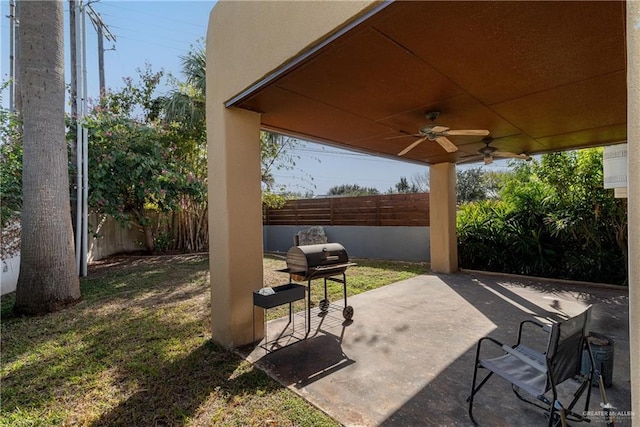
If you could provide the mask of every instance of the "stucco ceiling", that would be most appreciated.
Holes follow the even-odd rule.
[[[396,2],[384,7],[373,16],[282,72],[274,74],[269,82],[237,98],[231,105],[262,113],[262,124],[266,128],[359,150],[393,157],[418,137],[392,138],[417,133],[420,127],[430,123],[425,114],[433,110],[441,113],[436,122],[452,129],[488,129],[493,140],[492,145],[503,151],[532,154],[573,148],[611,144],[626,141],[626,89],[625,2],[503,2]],[[425,141],[403,157],[419,162],[432,163],[460,161],[474,154],[483,146],[480,136],[450,136],[459,151],[449,154],[434,141]]]

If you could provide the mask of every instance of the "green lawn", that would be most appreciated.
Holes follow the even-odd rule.
[[[14,426],[85,425],[165,426],[174,425],[227,425],[328,426],[337,424],[323,413],[233,353],[215,344],[210,338],[210,298],[207,257],[198,255],[172,257],[120,257],[91,267],[89,276],[81,281],[83,300],[74,307],[47,316],[31,318],[15,317],[11,314],[13,295],[2,297],[0,386],[2,395],[0,425]],[[351,295],[426,272],[428,268],[422,264],[360,260],[348,272],[348,290]],[[282,259],[265,257],[265,285],[271,286],[287,282],[287,276],[273,271],[284,266]],[[331,286],[332,298],[341,298],[342,288]],[[277,310],[270,310],[270,317],[280,315]]]

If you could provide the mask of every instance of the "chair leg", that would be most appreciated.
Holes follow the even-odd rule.
[[[480,383],[476,388],[476,384],[478,369],[478,364],[476,359],[476,364],[474,369],[474,373],[472,382],[471,393],[467,400],[469,404],[468,409],[468,413],[471,420],[474,425],[478,424],[476,420],[474,419],[472,411],[473,411],[473,400],[475,395],[483,386],[487,381],[493,374],[493,372],[489,372],[486,376]]]
[[[554,404],[552,406],[552,411],[550,420],[552,420],[557,413],[557,418],[556,425],[558,425],[558,420],[559,422],[561,427],[568,427],[567,419],[566,414],[566,410],[558,400],[555,400]],[[550,425],[551,427],[551,422]]]
[[[585,399],[585,406],[584,411],[588,411],[589,407],[590,394],[591,390],[591,382],[590,377],[586,377],[582,382],[579,387],[573,395],[573,398],[569,405],[566,409],[567,415],[574,417],[580,422],[586,420],[586,417],[580,414],[576,414],[573,410],[574,406],[577,404],[579,399],[581,398],[585,391],[587,391],[587,395]]]

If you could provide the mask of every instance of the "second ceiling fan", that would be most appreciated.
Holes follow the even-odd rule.
[[[531,161],[532,157],[525,153],[520,153],[520,154],[512,152],[502,151],[495,147],[490,145],[494,139],[490,137],[486,137],[481,141],[486,145],[477,151],[479,153],[471,156],[464,157],[456,163],[468,163],[483,160],[485,165],[493,164],[494,158],[503,159],[518,159],[527,161]]]
[[[440,114],[439,112],[430,112],[425,115],[433,123],[419,129],[419,133],[412,135],[405,135],[405,136],[422,137],[411,144],[401,151],[397,156],[403,156],[421,143],[427,140],[435,141],[448,152],[454,152],[458,150],[457,146],[446,137],[451,136],[485,136],[489,135],[489,130],[454,130],[444,126],[434,124],[434,122]]]

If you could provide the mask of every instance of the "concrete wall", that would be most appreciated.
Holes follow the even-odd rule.
[[[100,235],[97,237],[90,237],[89,242],[89,248],[88,261],[90,262],[99,260],[115,253],[136,251],[142,248],[141,244],[143,237],[142,232],[134,228],[129,229],[121,227],[113,218],[91,213],[89,217],[90,230]],[[4,295],[9,293],[15,291],[19,273],[20,265],[20,256],[19,253],[15,256],[1,261],[0,284],[0,295]]]
[[[2,234],[0,241],[1,248],[0,273],[0,295],[4,295],[11,292],[15,291],[18,278],[20,259],[20,244],[21,226],[19,220],[13,220],[0,229]]]
[[[324,230],[329,242],[338,242],[344,246],[350,257],[398,260],[405,261],[430,262],[430,227],[396,227],[354,226],[325,226]],[[290,247],[294,245],[293,240],[294,236],[298,231],[307,229],[309,226],[278,226],[272,225],[263,227],[263,239],[265,252],[281,252],[286,253]]]
[[[15,256],[7,259],[1,260],[0,287],[0,295],[4,295],[16,290],[16,286],[18,278],[19,269],[20,261],[20,256],[19,254]]]

